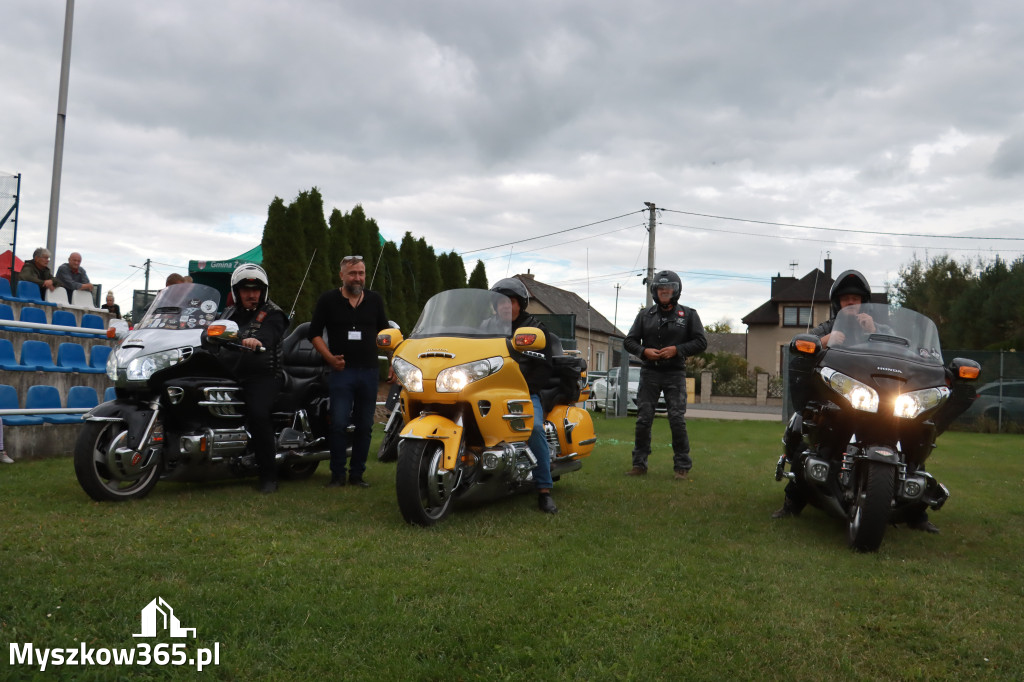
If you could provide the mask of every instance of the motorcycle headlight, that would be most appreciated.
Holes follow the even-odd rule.
[[[180,349],[172,349],[138,357],[130,361],[126,369],[126,378],[130,381],[147,381],[153,374],[176,364],[182,360],[182,354]]]
[[[949,387],[941,386],[919,390],[899,395],[895,402],[893,413],[895,417],[909,419],[915,418],[921,414],[942,404],[950,394]]]
[[[411,392],[422,392],[423,388],[423,384],[422,373],[420,369],[411,363],[399,357],[395,357],[392,364],[393,369],[398,379],[404,388]]]
[[[116,382],[118,378],[117,375],[117,359],[118,349],[114,348],[108,355],[108,358],[106,364],[106,374],[112,382]]]
[[[489,358],[447,368],[438,373],[436,380],[436,387],[438,392],[458,392],[462,390],[469,384],[484,378],[498,371],[502,367],[503,361],[499,356]]]
[[[877,413],[879,402],[879,396],[875,390],[863,383],[830,368],[822,368],[821,376],[828,386],[848,400],[853,408],[863,411]]]

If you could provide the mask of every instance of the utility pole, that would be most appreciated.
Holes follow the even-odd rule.
[[[147,259],[145,262],[145,270],[144,291],[147,295],[149,291],[149,282],[151,259]]]
[[[614,313],[613,325],[617,330],[617,311],[619,292],[621,285],[617,283],[615,285],[616,293]]]
[[[656,207],[654,203],[650,202],[644,202],[649,210],[649,218],[648,259],[647,272],[645,281],[646,297],[646,307],[651,307],[653,300],[650,285],[653,281],[655,257],[656,229]]]
[[[59,89],[56,130],[50,201],[50,206],[47,239],[47,247],[56,261],[56,239],[64,138],[67,104],[74,7],[74,0],[66,0],[66,10]]]

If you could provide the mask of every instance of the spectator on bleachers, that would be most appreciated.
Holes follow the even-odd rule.
[[[13,464],[14,460],[8,455],[4,447],[3,440],[3,421],[1,416],[0,418],[0,463],[9,464]]]
[[[58,269],[56,275],[57,284],[68,290],[70,299],[72,293],[77,290],[92,291],[93,287],[84,268],[81,267],[82,258],[80,253],[76,252],[72,252],[69,256],[67,263],[61,265]]]
[[[19,277],[21,281],[25,281],[32,282],[38,285],[43,293],[47,290],[55,290],[54,276],[49,266],[49,262],[51,257],[49,250],[43,247],[38,247],[33,253],[33,259],[24,263]]]
[[[105,310],[106,310],[118,319],[121,319],[120,307],[114,302],[115,298],[113,292],[108,292],[106,295],[106,304],[100,307]]]

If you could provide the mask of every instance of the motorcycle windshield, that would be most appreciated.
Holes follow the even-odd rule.
[[[220,301],[220,293],[210,286],[193,283],[183,283],[170,286],[160,291],[142,319],[134,329],[163,329],[176,330],[201,329],[217,318]]]
[[[872,303],[844,307],[836,317],[827,345],[831,349],[847,352],[898,357],[931,365],[942,365],[942,358],[937,329],[929,318],[915,311],[904,308],[890,309],[887,305]]]
[[[469,288],[450,290],[437,294],[428,300],[409,338],[426,338],[440,336],[475,338],[507,337],[511,335],[511,307],[508,297],[486,290]]]

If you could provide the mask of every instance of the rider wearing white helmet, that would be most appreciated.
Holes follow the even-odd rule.
[[[260,475],[260,492],[273,493],[278,489],[274,431],[271,417],[272,407],[281,388],[282,375],[281,344],[288,322],[286,313],[269,299],[269,282],[265,271],[258,264],[246,263],[237,267],[231,276],[231,289],[235,304],[226,309],[221,317],[238,323],[240,343],[252,352],[239,353],[235,367],[237,377],[243,389],[243,398],[246,404],[246,422],[254,448]],[[256,352],[263,347],[266,352]]]

